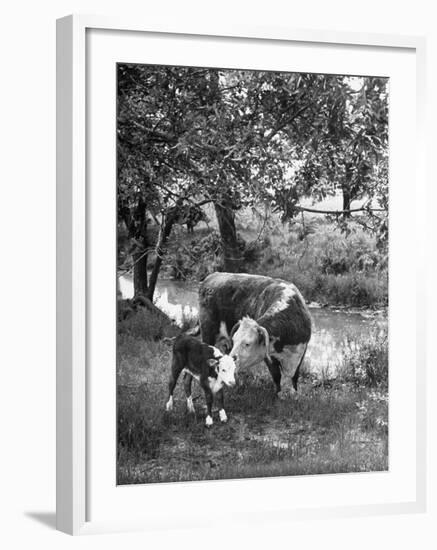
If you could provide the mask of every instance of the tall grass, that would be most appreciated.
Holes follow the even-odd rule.
[[[363,232],[361,228],[352,224],[348,234],[343,233],[335,224],[319,221],[311,224],[311,231],[302,236],[302,226],[296,224],[290,228],[278,225],[264,241],[260,262],[253,267],[255,272],[286,279],[294,282],[309,301],[316,301],[322,304],[353,306],[380,307],[387,304],[388,290],[386,254],[378,249],[375,238]]]
[[[340,371],[342,378],[355,384],[380,389],[384,391],[388,390],[388,332],[386,327],[376,326],[366,337],[359,340],[348,335],[344,339],[342,365],[340,367]]]
[[[285,279],[294,282],[302,292],[307,300],[326,304],[359,307],[382,307],[388,304],[388,290],[387,251],[374,237],[368,233],[354,220],[348,222],[347,231],[342,230],[336,223],[321,219],[310,219],[303,223],[298,220],[283,225],[275,214],[259,223],[254,223],[254,216],[249,210],[243,210],[238,214],[237,224],[242,262],[241,270]],[[189,236],[180,228],[176,228],[164,269],[166,275],[178,278],[200,280],[213,271],[223,271],[223,260],[220,236],[215,228],[202,227]]]

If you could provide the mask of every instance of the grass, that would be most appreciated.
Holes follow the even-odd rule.
[[[347,231],[342,231],[337,223],[321,218],[310,218],[303,222],[299,219],[287,224],[282,224],[276,215],[270,214],[268,219],[257,218],[249,209],[237,212],[237,228],[241,246],[242,271],[278,277],[295,283],[308,301],[315,301],[325,305],[381,308],[388,304],[388,284],[387,253],[375,237],[364,231],[357,221],[353,219],[347,223]],[[223,269],[221,244],[217,229],[212,222],[208,227],[200,225],[193,234],[188,234],[180,227],[175,228],[164,269],[166,276],[199,281],[211,272]]]
[[[360,342],[347,346],[337,378],[316,379],[308,374],[304,377],[297,397],[286,394],[283,400],[275,399],[272,383],[266,370],[260,367],[248,373],[240,372],[237,387],[226,392],[226,408],[229,418],[228,424],[221,424],[215,410],[213,427],[207,430],[204,425],[204,397],[197,384],[193,384],[196,413],[193,417],[186,412],[181,379],[175,391],[175,410],[166,414],[167,384],[171,358],[171,346],[161,341],[137,336],[125,326],[118,336],[117,400],[118,414],[118,483],[122,484],[293,475],[386,470],[388,466],[388,411],[387,360],[385,335],[378,332],[367,342]],[[284,387],[292,387],[286,379]],[[153,318],[147,321],[153,325]]]

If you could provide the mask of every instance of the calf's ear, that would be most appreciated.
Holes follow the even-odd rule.
[[[207,363],[210,367],[217,368],[219,364],[219,361],[216,359],[215,359],[212,358],[207,360]]]

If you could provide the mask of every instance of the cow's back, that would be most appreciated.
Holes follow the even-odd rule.
[[[201,283],[199,290],[199,314],[202,338],[205,342],[213,344],[220,327],[220,322],[224,321],[229,332],[238,320],[245,316],[249,316],[256,320],[264,319],[268,325],[274,324],[275,333],[279,328],[278,322],[281,326],[281,332],[286,331],[291,333],[301,341],[308,341],[311,333],[311,319],[303,298],[297,288],[291,283],[278,279],[258,275],[246,274],[224,273],[217,272],[210,275]],[[284,299],[284,294],[290,295],[287,304],[283,304],[282,311],[276,311]],[[287,318],[287,328],[283,325]],[[292,320],[290,326],[290,316]]]

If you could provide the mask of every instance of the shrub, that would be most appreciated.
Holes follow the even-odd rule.
[[[190,279],[201,280],[214,271],[220,271],[223,269],[222,248],[220,236],[218,232],[214,230],[206,233],[203,229],[193,234],[188,240],[184,237],[175,238],[166,256],[163,271],[173,278],[185,280]]]
[[[170,319],[170,318],[154,306],[150,308],[139,307],[135,314],[124,320],[118,322],[117,326],[119,334],[127,334],[135,337],[139,337],[146,340],[159,340],[166,336],[173,336],[179,333],[179,329]]]
[[[358,412],[363,428],[368,431],[375,430],[379,430],[384,433],[388,433],[388,396],[386,392],[376,391],[375,390],[366,394],[365,398],[357,403]]]
[[[363,385],[371,387],[377,387],[386,390],[388,387],[388,335],[387,328],[378,326],[365,339],[357,340],[347,336],[344,343],[342,372],[345,379],[351,381],[357,385]]]

